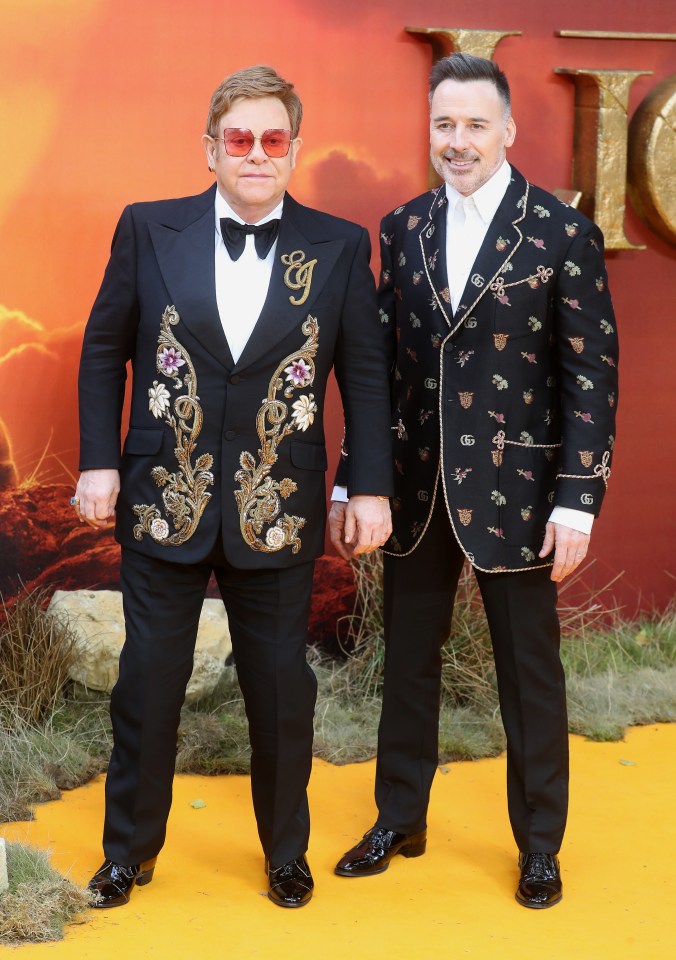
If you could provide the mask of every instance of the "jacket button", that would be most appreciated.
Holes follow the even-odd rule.
[[[240,381],[240,375],[236,374],[233,374],[230,378],[229,382],[234,385],[238,384]]]
[[[229,441],[231,441],[235,439],[237,435],[235,431],[231,430],[227,430],[225,433],[225,439]]]

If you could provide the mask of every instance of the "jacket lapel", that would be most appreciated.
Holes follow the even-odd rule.
[[[478,303],[491,290],[491,286],[504,270],[505,264],[509,262],[523,241],[523,236],[519,225],[526,213],[529,185],[520,173],[512,166],[512,177],[506,192],[490,225],[476,260],[473,265],[458,309],[455,314],[451,336],[475,309]]]
[[[344,240],[326,240],[321,228],[311,211],[297,203],[287,194],[285,198],[272,273],[267,295],[261,314],[236,366],[238,370],[250,364],[297,328],[301,344],[300,326],[311,312],[318,297],[327,282],[344,247]]]
[[[451,327],[453,314],[450,299],[446,258],[446,232],[448,201],[444,187],[442,184],[435,193],[428,219],[420,231],[419,240],[425,272],[433,294],[433,303],[440,311],[447,325]]]
[[[215,287],[215,233],[214,188],[194,199],[195,217],[183,226],[149,222],[150,235],[163,279],[182,321],[204,348],[228,370],[232,370],[234,363],[222,326],[217,305]]]

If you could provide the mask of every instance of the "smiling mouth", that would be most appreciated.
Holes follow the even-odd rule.
[[[476,158],[463,159],[451,156],[445,156],[445,160],[450,164],[455,167],[461,169],[470,167],[476,160]]]

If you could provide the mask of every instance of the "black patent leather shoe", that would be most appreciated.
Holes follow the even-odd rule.
[[[366,833],[362,840],[342,857],[333,871],[340,876],[355,877],[375,875],[386,871],[390,861],[397,853],[407,857],[417,857],[425,853],[427,838],[426,830],[413,835],[407,835],[380,827],[375,827]]]
[[[137,865],[124,866],[107,859],[90,880],[87,888],[94,896],[92,908],[104,908],[120,906],[128,903],[132,889],[136,885],[140,886],[150,883],[152,879],[157,858],[153,858]]]
[[[522,905],[530,908],[541,909],[550,907],[558,903],[562,898],[562,884],[558,859],[554,854],[542,853],[525,853],[521,852],[518,862],[521,873],[519,884],[516,893],[516,900]]]
[[[275,869],[270,868],[266,860],[266,870],[269,882],[268,897],[272,902],[282,907],[293,908],[303,906],[309,902],[312,896],[314,885],[313,879],[306,858],[302,856]]]

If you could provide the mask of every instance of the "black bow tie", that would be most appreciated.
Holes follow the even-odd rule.
[[[247,235],[253,234],[257,254],[260,259],[266,258],[276,239],[279,230],[280,220],[275,218],[261,225],[241,224],[230,218],[219,218],[222,236],[231,259],[235,261],[239,259],[244,249]]]

